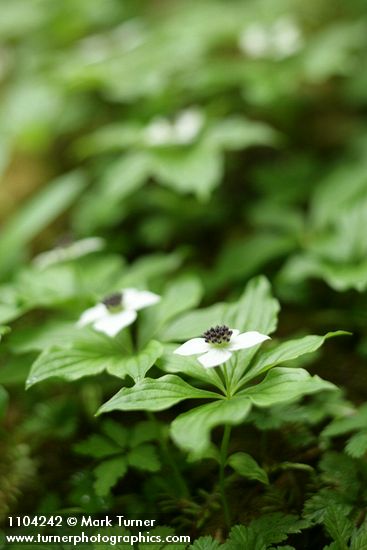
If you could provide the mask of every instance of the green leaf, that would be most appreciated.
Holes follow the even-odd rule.
[[[317,227],[325,227],[333,220],[338,219],[345,208],[357,204],[366,197],[366,159],[362,157],[359,162],[338,163],[335,168],[318,186],[312,196],[311,213],[311,220],[313,225]],[[344,185],[347,180],[349,185]]]
[[[164,324],[181,313],[198,305],[201,299],[203,292],[203,287],[199,279],[194,276],[185,276],[168,285],[161,301],[157,307],[157,319],[160,324]]]
[[[269,126],[261,122],[253,121],[240,117],[233,116],[222,120],[216,123],[207,133],[205,137],[205,142],[210,145],[222,149],[234,150],[256,145],[274,145],[279,139],[279,135]]]
[[[340,292],[353,288],[359,291],[365,290],[367,279],[367,261],[352,265],[331,263],[306,253],[297,254],[289,258],[282,269],[279,278],[282,286],[292,285],[296,287],[305,280],[315,278],[322,278],[332,288]]]
[[[338,550],[348,550],[349,547],[347,543],[353,531],[353,523],[345,514],[344,506],[332,505],[326,511],[323,521],[325,527],[329,534],[338,545]]]
[[[332,383],[323,380],[316,375],[312,377],[305,369],[296,368],[276,367],[269,371],[264,380],[258,384],[249,388],[243,390],[236,395],[247,396],[252,403],[260,407],[265,407],[274,405],[281,402],[293,400],[309,394],[324,390],[332,390],[337,388]]]
[[[102,432],[121,448],[126,447],[129,436],[129,432],[125,427],[110,419],[107,419],[102,423],[101,428]]]
[[[178,416],[171,425],[171,435],[176,444],[183,449],[192,452],[195,457],[199,458],[208,449],[210,442],[210,433],[213,428],[219,425],[229,424],[232,425],[238,424],[244,420],[250,411],[251,403],[247,398],[235,397],[229,400],[228,399],[218,400],[212,403],[200,406]]]
[[[6,363],[0,366],[0,384],[4,384],[6,387],[14,385],[24,385],[26,379],[29,372],[29,365],[34,357],[32,356],[23,355],[19,356],[13,356],[8,357]]]
[[[345,448],[346,453],[355,458],[360,458],[367,453],[367,430],[355,434],[349,439]]]
[[[24,328],[20,328],[11,335],[9,339],[9,345],[14,353],[26,353],[34,351],[40,352],[49,348],[62,347],[67,341],[71,344],[74,339],[78,337],[78,332],[75,328],[75,321],[64,321],[62,319],[46,321],[40,325]]]
[[[10,332],[10,327],[6,326],[0,326],[0,342],[2,338],[2,337]]]
[[[63,306],[71,301],[79,301],[84,299],[88,303],[94,301],[98,295],[103,297],[115,287],[123,267],[121,259],[114,256],[105,256],[101,258],[95,258],[89,257],[81,258],[75,263],[60,263],[41,270],[32,266],[20,271],[16,279],[15,287],[18,299],[22,304],[23,308],[29,309],[39,307]]]
[[[319,463],[319,467],[322,472],[322,479],[326,484],[327,486],[331,486],[334,490],[338,490],[339,494],[343,494],[344,498],[346,502],[353,502],[353,499],[357,499],[360,491],[360,474],[357,461],[344,453],[330,452],[324,452]]]
[[[19,297],[17,292],[13,285],[0,285],[0,324],[7,323],[12,321],[18,317],[23,314],[23,307],[19,303]]]
[[[137,355],[126,355],[126,350],[122,344],[123,334],[113,339],[88,329],[81,332],[80,340],[74,342],[73,347],[64,349],[53,348],[42,353],[33,364],[27,382],[27,388],[49,378],[56,377],[71,381],[87,376],[99,374],[105,370],[111,374],[123,378],[128,375],[137,380],[142,378],[153,364],[162,351],[161,345],[154,341],[150,342],[146,348]]]
[[[222,155],[214,148],[197,144],[189,148],[181,148],[165,150],[159,150],[151,151],[152,167],[152,171],[159,182],[173,189],[179,193],[195,193],[198,198],[202,200],[208,200],[213,189],[219,184],[223,169],[223,162]]]
[[[101,178],[98,187],[93,189],[82,201],[74,218],[74,225],[80,231],[90,233],[101,227],[109,226],[119,220],[121,221],[129,212],[128,208],[123,204],[127,197],[141,188],[147,179],[149,172],[149,165],[147,157],[140,153],[132,153],[124,156],[111,164]]]
[[[200,302],[203,291],[202,285],[197,277],[191,276],[185,276],[168,285],[160,302],[153,308],[151,308],[145,312],[144,318],[141,324],[141,329],[139,333],[140,341],[146,341],[147,339],[160,334],[161,331],[169,321],[181,313],[196,306]]]
[[[110,203],[114,201],[120,201],[141,187],[145,181],[149,172],[149,168],[144,155],[137,154],[126,155],[109,165],[101,181],[100,187],[103,192],[102,197]]]
[[[344,496],[332,489],[322,489],[306,501],[304,507],[303,516],[309,521],[313,523],[322,523],[326,513],[329,508],[335,505],[343,507],[345,517],[352,511],[352,505],[346,503]]]
[[[209,385],[213,385],[219,389],[224,393],[225,391],[224,385],[217,369],[213,368],[209,369],[205,369],[198,361],[197,357],[189,356],[181,356],[174,353],[178,346],[177,345],[166,345],[164,353],[159,359],[157,363],[159,368],[168,373],[181,373],[199,380]]]
[[[351,540],[350,545],[350,550],[366,550],[367,548],[367,524],[366,520],[365,520],[361,527],[357,530],[358,529],[354,529]]]
[[[294,515],[277,513],[266,514],[252,521],[250,525],[253,530],[262,535],[266,545],[282,542],[287,539],[288,534],[300,533],[302,529],[308,527],[308,522]]]
[[[278,513],[272,514],[266,514],[257,519],[253,520],[248,526],[238,525],[232,527],[228,541],[224,545],[224,550],[241,550],[245,549],[258,550],[265,550],[275,543],[282,542],[287,539],[289,533],[300,533],[301,529],[308,526],[307,522],[295,516]]]
[[[220,303],[206,308],[190,312],[184,314],[170,322],[162,331],[160,335],[162,340],[167,341],[183,341],[201,335],[211,326],[224,323],[225,315],[228,308],[228,304]]]
[[[21,208],[16,215],[13,215],[7,225],[3,228],[0,240],[0,258],[6,258],[6,262],[0,265],[0,274],[6,274],[10,270],[19,259],[23,253],[25,245],[27,244],[46,227],[58,216],[70,206],[83,189],[85,185],[85,179],[83,173],[79,171],[75,171],[65,175],[52,182]]]
[[[75,261],[72,266],[77,280],[77,297],[81,294],[90,300],[94,300],[98,297],[103,298],[111,292],[111,289],[121,289],[119,282],[122,273],[127,272],[124,260],[120,255],[116,255],[105,253],[101,256],[95,255],[90,255],[84,256]]]
[[[268,476],[265,470],[259,466],[255,460],[248,454],[243,452],[239,452],[232,455],[228,458],[228,464],[240,475],[249,479],[257,480],[264,484],[269,484]]]
[[[156,449],[152,445],[146,444],[142,444],[132,449],[129,453],[127,457],[128,464],[134,467],[145,471],[154,472],[159,471],[161,466],[159,458]]]
[[[84,441],[76,443],[73,447],[74,451],[80,454],[94,457],[95,458],[101,458],[115,454],[121,451],[121,447],[117,444],[110,440],[105,437],[98,434],[92,434]]]
[[[260,276],[253,279],[248,283],[244,292],[237,303],[233,304],[229,309],[225,319],[227,325],[241,331],[258,331],[264,334],[270,334],[276,329],[279,306],[278,301],[272,297],[270,284],[265,277]],[[239,381],[259,346],[254,346],[252,348],[236,353],[229,362],[230,372],[230,376],[234,384]]]
[[[195,388],[187,383],[177,376],[173,375],[166,375],[158,379],[154,379],[146,378],[140,381],[130,388],[123,388],[114,396],[109,401],[102,405],[97,414],[108,412],[114,410],[149,410],[151,411],[164,410],[185,399],[197,399],[218,398],[218,394],[211,392]]]
[[[277,323],[277,317],[280,307],[278,301],[272,297],[270,284],[265,277],[260,276],[251,280],[247,285],[244,292],[236,304],[232,305],[227,315],[226,321],[232,327],[238,329],[242,332],[244,331],[255,330],[266,334],[270,334],[276,329]]]
[[[212,538],[211,536],[205,536],[198,538],[191,546],[190,544],[189,550],[219,550],[221,547],[220,543]]]
[[[47,269],[41,271],[35,267],[30,267],[19,272],[16,283],[18,294],[26,309],[32,309],[38,307],[48,307],[60,305],[71,300],[77,296],[78,292],[76,276],[74,271],[69,265],[52,265]]]
[[[232,527],[228,540],[223,546],[223,550],[242,550],[247,549],[256,550],[266,550],[267,548],[261,533],[256,532],[251,526],[237,525]]]
[[[137,354],[130,357],[121,358],[119,365],[113,366],[107,371],[122,378],[128,375],[136,382],[144,378],[147,371],[154,365],[156,361],[161,355],[163,351],[162,345],[157,341],[151,340],[143,350]]]
[[[104,497],[108,495],[111,489],[117,482],[120,479],[126,474],[128,468],[125,457],[117,457],[101,462],[94,470],[95,479],[94,486],[97,496]]]
[[[120,288],[132,286],[136,287],[140,285],[144,287],[149,286],[150,281],[168,274],[178,269],[182,262],[182,257],[179,253],[175,252],[170,254],[155,254],[147,255],[136,260],[122,276],[116,284],[116,288]]]
[[[322,431],[322,435],[328,437],[333,437],[341,435],[356,430],[361,430],[365,428],[367,424],[367,404],[361,406],[358,410],[354,410],[349,408],[344,412],[345,416],[335,419]]]
[[[343,331],[329,332],[324,336],[311,335],[301,338],[281,343],[271,350],[264,350],[260,348],[259,354],[255,364],[243,378],[243,382],[246,382],[264,373],[273,367],[287,361],[293,360],[305,354],[313,352],[320,348],[326,339],[336,336],[350,334]]]
[[[253,236],[227,242],[220,253],[214,269],[209,270],[207,283],[212,291],[225,287],[230,281],[242,281],[257,273],[261,272],[263,266],[268,264],[277,258],[285,256],[291,252],[297,245],[294,238],[287,235],[269,234],[264,234],[260,233]]]
[[[130,434],[129,443],[130,447],[135,447],[139,445],[150,441],[159,440],[162,434],[161,431],[161,424],[157,421],[147,421],[139,422],[133,426]]]

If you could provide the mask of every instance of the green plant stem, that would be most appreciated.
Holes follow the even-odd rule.
[[[223,435],[221,447],[220,452],[220,459],[219,480],[220,490],[225,521],[227,528],[230,528],[231,524],[231,520],[230,511],[226,495],[225,484],[225,468],[227,459],[228,449],[231,431],[231,427],[229,425],[225,425]]]
[[[227,366],[225,363],[222,368],[223,377],[224,377],[225,393],[229,399],[230,396],[231,398],[231,382],[227,368]]]
[[[160,436],[158,442],[160,446],[162,455],[166,463],[170,468],[172,472],[173,478],[175,481],[176,486],[181,496],[187,498],[190,496],[190,492],[186,482],[179,469],[170,451],[169,446],[165,440]],[[151,411],[147,411],[147,415],[149,420],[157,424],[157,421],[155,415]]]

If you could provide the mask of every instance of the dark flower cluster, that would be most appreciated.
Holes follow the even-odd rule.
[[[111,294],[106,297],[102,300],[102,303],[109,309],[113,309],[121,306],[122,304],[122,294],[121,292],[117,292],[112,294]]]
[[[218,325],[209,329],[203,334],[203,337],[207,343],[220,344],[229,342],[233,331],[225,325],[220,326]]]

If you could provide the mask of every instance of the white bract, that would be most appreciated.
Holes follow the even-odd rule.
[[[104,248],[105,244],[104,239],[97,237],[91,237],[83,239],[69,242],[57,246],[53,249],[42,253],[36,256],[33,261],[34,265],[42,269],[47,267],[50,265],[66,261],[69,261],[100,250]]]
[[[144,137],[147,144],[152,146],[175,145],[186,145],[191,143],[195,140],[203,126],[204,120],[203,114],[197,108],[192,108],[183,111],[177,115],[174,121],[161,117],[155,119],[145,128]]]
[[[198,360],[205,368],[215,367],[228,361],[231,357],[233,352],[253,347],[271,338],[256,331],[251,331],[243,333],[236,329],[231,329],[224,325],[211,328],[205,332],[203,337],[195,338],[189,340],[176,349],[174,353],[184,356],[199,355]]]
[[[264,25],[260,23],[254,23],[247,27],[241,34],[239,38],[239,48],[248,56],[254,58],[270,58],[278,60],[291,56],[301,49],[303,43],[301,31],[296,22],[290,16],[285,16],[278,19],[270,25]]]
[[[124,328],[132,324],[137,319],[137,311],[153,305],[160,301],[160,296],[149,291],[135,289],[133,288],[126,288],[107,297],[95,306],[86,310],[81,316],[77,324],[79,328],[87,325],[92,325],[94,329],[107,335],[113,337]]]

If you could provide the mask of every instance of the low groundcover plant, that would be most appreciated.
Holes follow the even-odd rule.
[[[177,416],[171,424],[170,434],[177,446],[189,453],[192,460],[198,460],[209,456],[218,461],[220,470],[219,478],[226,523],[230,525],[230,511],[225,494],[225,471],[228,466],[235,470],[241,469],[241,462],[249,460],[247,455],[228,456],[231,427],[244,421],[253,407],[263,408],[294,400],[319,391],[337,389],[334,385],[316,375],[312,376],[303,368],[283,364],[318,349],[327,338],[344,333],[340,332],[329,333],[324,336],[311,335],[282,342],[275,341],[261,347],[275,329],[279,304],[271,295],[269,284],[265,278],[260,277],[251,281],[237,302],[229,304],[218,304],[204,310],[194,310],[171,317],[166,309],[169,303],[173,312],[177,304],[164,295],[159,302],[155,295],[143,294],[156,302],[151,312],[138,327],[138,332],[153,336],[143,348],[129,351],[124,347],[121,339],[125,331],[115,338],[110,338],[120,330],[109,331],[106,341],[98,346],[92,331],[80,345],[77,340],[68,349],[52,348],[44,352],[35,362],[29,377],[29,385],[51,376],[60,376],[66,379],[73,379],[92,374],[105,370],[121,378],[129,376],[135,381],[133,386],[125,386],[99,409],[98,414],[119,410],[123,411],[142,410],[152,412],[167,409],[184,400],[209,400],[208,404],[200,404]],[[210,441],[210,431],[219,424],[224,426],[223,438],[219,450]],[[156,378],[147,377],[146,373],[155,364],[167,374]],[[180,334],[190,340],[178,347],[173,342],[180,339]],[[208,319],[219,322],[214,328],[206,330]],[[203,337],[190,338],[196,332],[202,333]],[[190,354],[203,354],[198,360]],[[105,314],[110,315],[107,306],[103,305]],[[99,305],[89,311],[94,312],[101,309]]]

